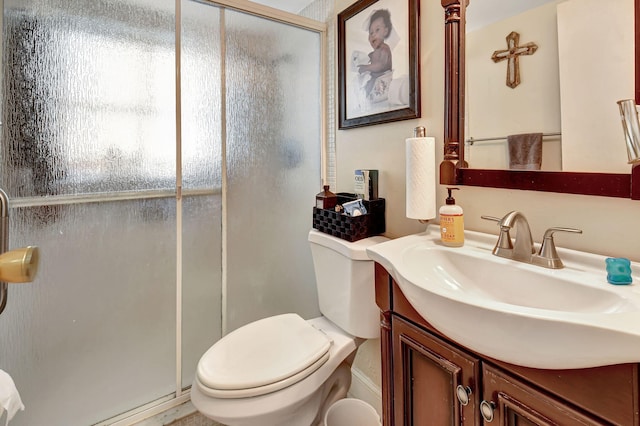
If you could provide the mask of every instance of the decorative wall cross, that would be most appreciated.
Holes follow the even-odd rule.
[[[508,49],[495,51],[492,56],[492,60],[497,63],[504,60],[508,60],[506,83],[507,86],[514,88],[520,84],[520,79],[519,58],[523,55],[531,55],[535,53],[538,48],[536,44],[531,42],[520,46],[519,43],[520,34],[514,31],[509,34],[506,38]]]

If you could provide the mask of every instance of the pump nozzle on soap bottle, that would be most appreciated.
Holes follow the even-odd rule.
[[[448,195],[445,201],[445,205],[441,206],[439,210],[440,220],[441,242],[445,245],[451,247],[460,247],[464,245],[464,219],[462,207],[455,204],[455,200],[452,195],[452,190],[459,190],[459,188],[451,187],[447,187]]]

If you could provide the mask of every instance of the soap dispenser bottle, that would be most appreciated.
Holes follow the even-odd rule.
[[[452,196],[452,190],[457,190],[460,188],[454,188],[448,187],[448,196],[446,199],[446,204],[440,207],[439,211],[440,219],[441,242],[446,246],[453,247],[460,247],[464,245],[464,219],[462,207],[455,204],[455,200]]]

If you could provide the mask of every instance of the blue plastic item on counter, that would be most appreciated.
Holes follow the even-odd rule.
[[[625,258],[608,258],[604,261],[606,262],[607,276],[607,280],[610,284],[619,285],[624,285],[632,283],[631,270],[631,263],[629,259]]]

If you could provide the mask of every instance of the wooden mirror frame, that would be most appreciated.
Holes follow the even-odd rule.
[[[461,0],[440,0],[445,12],[445,112],[444,135],[444,158],[440,165],[440,185],[462,185],[553,192],[625,198],[640,200],[640,165],[632,166],[630,174],[579,172],[543,171],[521,171],[482,169],[470,169],[464,159],[464,141],[465,67],[464,61],[465,53],[465,17],[467,0],[463,6]],[[635,8],[635,94],[636,104],[640,104],[640,0],[634,0]]]

